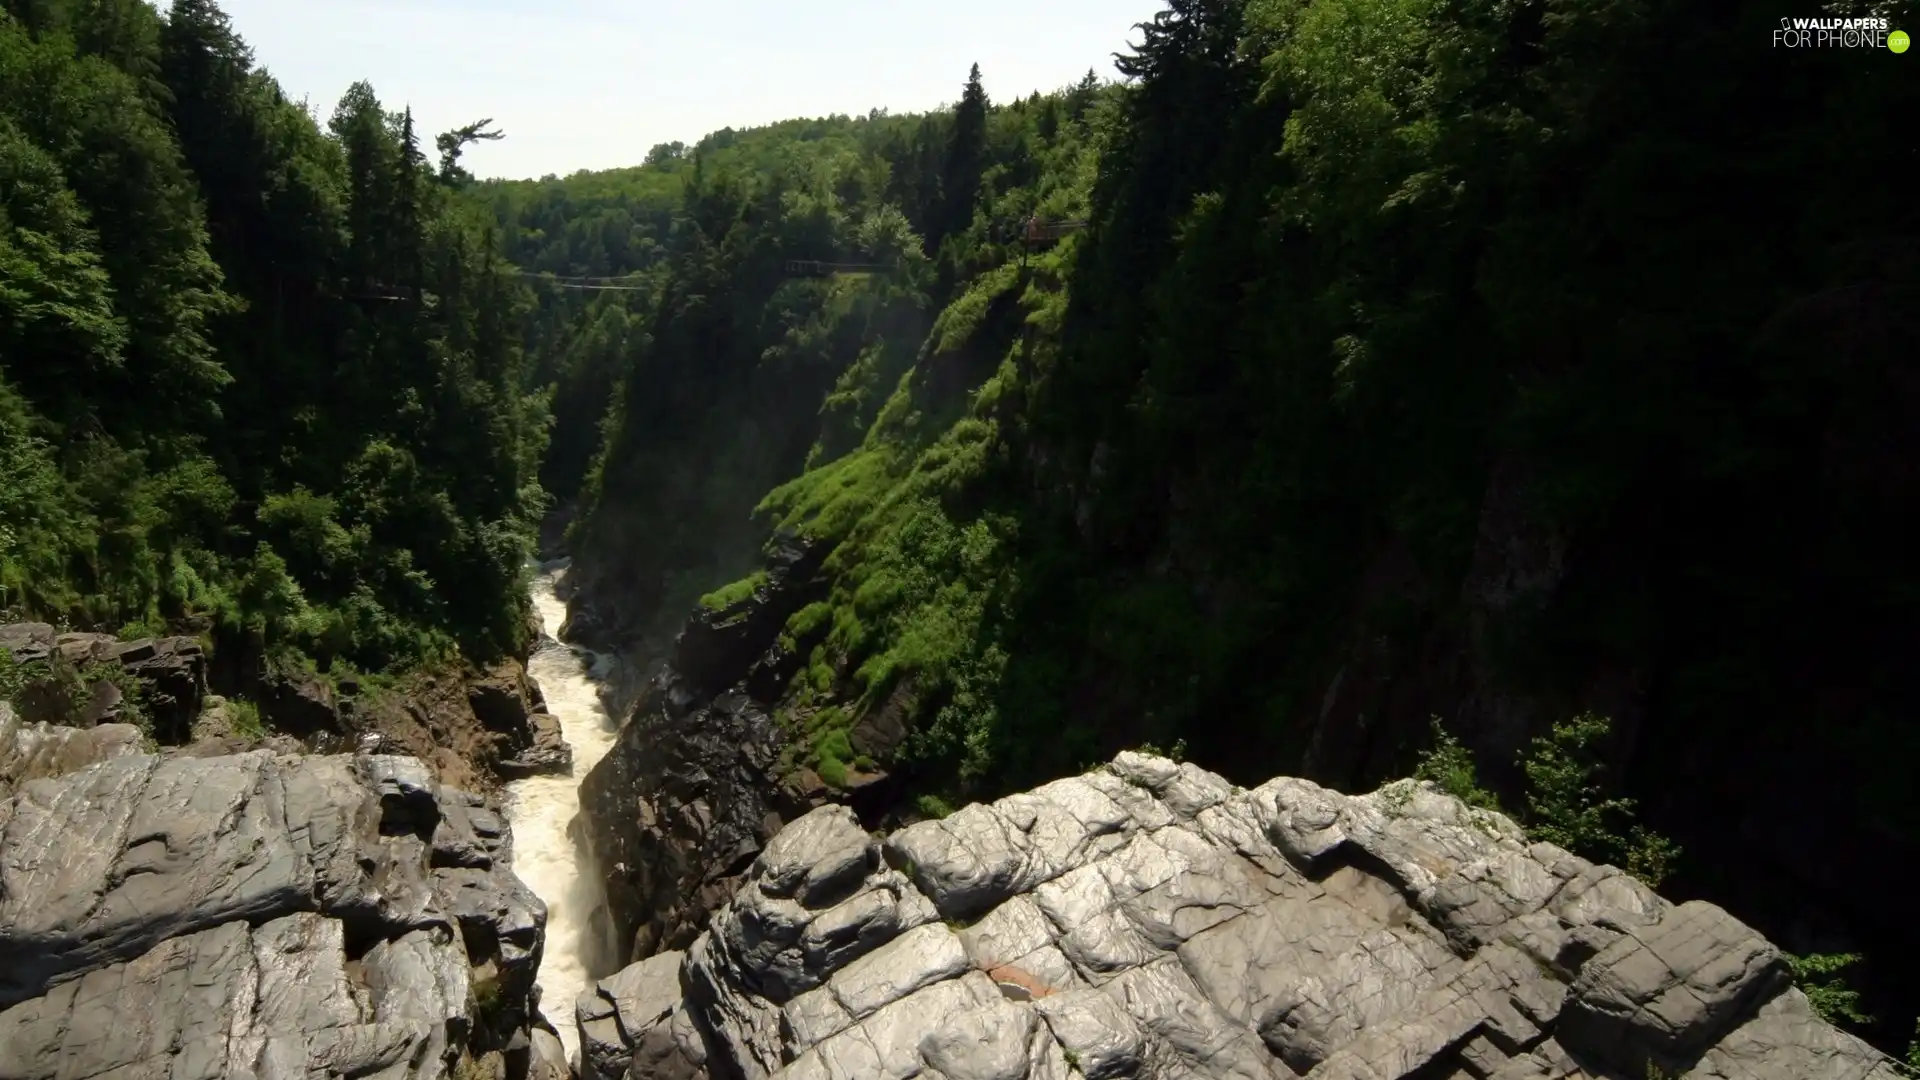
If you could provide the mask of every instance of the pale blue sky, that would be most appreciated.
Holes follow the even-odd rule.
[[[694,141],[711,130],[883,107],[898,112],[923,110],[956,99],[971,62],[979,62],[989,95],[998,101],[1071,83],[1091,67],[1111,79],[1111,57],[1162,4],[1155,0],[642,0],[221,0],[234,25],[293,98],[310,97],[323,120],[351,81],[366,77],[390,109],[411,104],[429,151],[433,134],[488,115],[508,134],[506,140],[471,148],[462,162],[480,176],[526,177],[637,164],[656,142]]]

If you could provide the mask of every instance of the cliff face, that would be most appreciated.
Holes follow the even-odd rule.
[[[727,609],[696,612],[676,641],[672,659],[654,675],[622,725],[615,745],[582,782],[581,836],[602,873],[606,899],[603,929],[613,945],[612,966],[665,949],[685,948],[705,925],[708,914],[729,898],[764,843],[783,823],[811,809],[819,800],[784,783],[780,761],[785,738],[767,711],[793,669],[776,641],[784,622],[807,599],[804,584],[817,561],[812,551],[795,545],[775,553],[765,586]]]
[[[14,1080],[106,1075],[187,1078],[345,1076],[433,1080],[471,1057],[523,1077],[531,1064],[534,979],[543,946],[545,907],[512,873],[512,839],[504,818],[481,797],[438,784],[417,759],[377,755],[300,757],[261,751],[215,758],[137,754],[111,726],[81,732],[21,724],[0,702],[0,764],[19,785],[0,805],[0,1074]]]
[[[1891,1061],[1819,1019],[1789,980],[1780,951],[1722,909],[1703,903],[1670,904],[1615,868],[1590,864],[1548,844],[1528,843],[1513,822],[1406,781],[1354,798],[1286,777],[1247,791],[1193,766],[1126,752],[1105,767],[873,840],[844,807],[819,808],[781,831],[754,862],[741,890],[684,953],[663,952],[604,980],[577,1003],[587,1080],[624,1076],[652,1080],[846,1080],[1213,1077],[1333,1080],[1644,1080],[1648,1075],[1722,1080],[1895,1079]]]

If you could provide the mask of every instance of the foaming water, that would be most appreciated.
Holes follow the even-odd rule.
[[[516,873],[548,906],[545,949],[538,974],[543,1013],[558,1031],[570,1059],[577,1061],[578,1037],[573,1015],[573,1001],[590,986],[585,964],[590,946],[589,916],[598,902],[598,877],[585,853],[577,851],[566,830],[579,809],[579,783],[611,746],[616,732],[599,700],[592,669],[573,650],[548,640],[531,657],[528,667],[544,693],[548,710],[557,717],[572,751],[572,774],[533,777],[508,784],[508,816],[515,836],[514,865]],[[556,637],[567,610],[554,591],[565,570],[544,567],[532,584],[531,596],[547,638]]]

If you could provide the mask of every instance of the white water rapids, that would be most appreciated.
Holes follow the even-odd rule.
[[[548,905],[545,948],[537,979],[541,989],[541,1011],[558,1032],[570,1060],[578,1061],[578,1037],[572,1009],[576,997],[590,987],[585,964],[589,941],[589,917],[597,902],[597,873],[568,837],[568,826],[579,810],[579,783],[612,746],[615,730],[598,698],[594,671],[571,648],[545,641],[529,660],[529,671],[539,683],[550,713],[557,717],[573,755],[570,775],[538,776],[509,783],[507,814],[513,833],[515,873]],[[567,609],[554,590],[565,569],[564,564],[542,566],[530,592],[546,636],[556,639]]]

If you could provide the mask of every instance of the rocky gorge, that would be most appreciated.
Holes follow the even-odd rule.
[[[606,883],[605,921],[626,954],[576,1005],[582,1080],[848,1080],[1208,1077],[1338,1080],[1892,1079],[1903,1074],[1892,1059],[1823,1020],[1793,981],[1785,952],[1719,905],[1664,899],[1630,874],[1530,839],[1512,819],[1407,780],[1354,796],[1290,776],[1245,789],[1192,764],[1129,751],[1086,773],[933,819],[908,812],[878,769],[836,789],[792,761],[792,734],[774,717],[797,660],[780,627],[808,598],[814,553],[793,545],[777,549],[752,595],[694,613],[583,788],[580,830]],[[861,749],[884,752],[890,731],[876,723],[860,731]]]
[[[321,753],[284,734],[233,754],[230,735],[174,746],[103,713],[90,727],[31,721],[0,707],[0,1080],[145,1076],[542,1080],[987,1080],[1196,1077],[1339,1080],[1895,1079],[1895,1062],[1817,1016],[1777,946],[1717,905],[1668,902],[1629,874],[1529,839],[1514,821],[1409,780],[1350,796],[1289,776],[1246,789],[1192,764],[1129,751],[1086,773],[923,821],[896,812],[883,774],[831,789],[789,759],[786,735],[764,706],[794,662],[777,630],[806,594],[808,549],[777,552],[766,581],[749,599],[694,615],[596,765],[590,746],[571,843],[549,822],[536,829],[545,873],[587,874],[569,904],[608,886],[604,905],[550,943],[548,905],[520,878],[510,817],[494,794],[454,786],[427,759],[380,752],[388,737],[364,729],[358,753]],[[139,672],[192,670],[193,650],[180,642],[84,645]],[[571,1002],[538,985],[548,949],[571,949],[562,991],[588,987]],[[469,690],[472,712],[505,711],[516,683]],[[535,595],[550,626],[561,614],[549,576]],[[528,715],[543,715],[544,693],[527,680]]]

